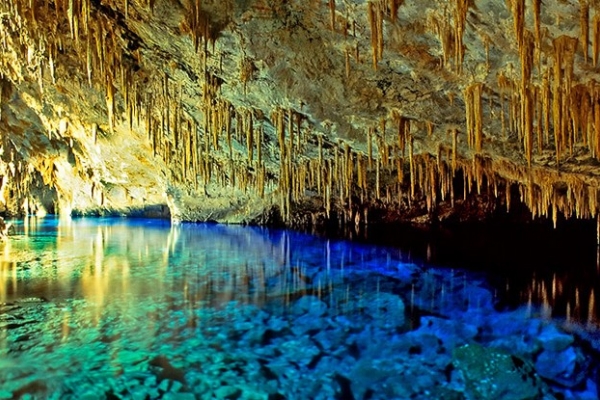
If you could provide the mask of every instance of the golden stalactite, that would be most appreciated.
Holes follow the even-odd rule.
[[[181,29],[191,35],[194,47],[196,51],[200,51],[200,45],[203,44],[203,50],[205,54],[209,43],[213,44],[213,47],[219,33],[216,26],[214,26],[209,14],[202,9],[202,0],[192,0],[189,2],[190,8],[186,14],[186,18]]]
[[[458,145],[457,144],[459,131],[455,128],[451,129],[452,141],[452,170],[453,174],[456,172],[457,168],[457,158],[458,160],[457,149]]]
[[[433,28],[433,31],[437,36],[441,46],[442,54],[442,67],[449,67],[450,61],[454,56],[453,52],[454,46],[455,33],[453,28],[450,23],[448,18],[444,15],[431,14],[427,23],[427,25]]]
[[[455,68],[457,73],[462,73],[462,69],[465,52],[465,47],[463,42],[463,38],[466,26],[466,22],[470,0],[454,0],[454,34]]]
[[[345,55],[345,75],[346,79],[349,79],[350,77],[351,72],[350,55],[350,50],[348,49],[346,49],[344,53]]]
[[[590,145],[593,141],[593,149],[592,154],[596,159],[600,158],[600,92],[597,88],[593,93],[592,101],[593,105],[593,109],[594,139],[596,140],[590,141]]]
[[[563,152],[570,143],[568,139],[568,128],[567,101],[570,97],[571,88],[574,63],[574,57],[578,39],[562,35],[554,39],[553,43],[554,51],[553,78],[552,87],[552,103],[553,125],[555,144],[555,154],[557,163],[559,163]]]
[[[367,147],[368,165],[368,169],[372,171],[373,165],[373,154],[372,143],[373,137],[375,133],[375,129],[373,127],[369,127],[367,133]]]
[[[598,65],[598,59],[600,52],[600,13],[596,8],[595,12],[592,25],[592,57],[593,65],[596,66]]]
[[[538,51],[541,51],[542,34],[541,33],[541,6],[542,0],[532,0],[533,18],[534,22],[534,26],[535,46]]]
[[[329,0],[328,5],[329,5],[330,17],[330,28],[334,33],[336,29],[336,23],[335,25],[336,17],[336,0]]]
[[[589,5],[588,0],[580,0],[580,41],[584,58],[584,62],[588,63],[589,45]]]
[[[404,0],[388,0],[389,4],[388,6],[390,11],[390,16],[392,23],[395,23],[397,19],[398,15],[398,11],[404,2]]]
[[[531,166],[533,147],[533,127],[535,111],[534,94],[534,89],[531,84],[531,78],[533,67],[533,60],[534,38],[532,34],[527,30],[523,33],[522,42],[519,51],[521,70],[521,83],[519,91],[520,103],[521,107],[520,116],[519,137],[522,137],[527,161],[529,166]]]
[[[481,152],[483,139],[483,121],[482,98],[483,83],[473,83],[465,88],[464,92],[464,96],[466,119],[467,142],[471,148],[474,148],[477,153]]]
[[[384,39],[383,24],[385,5],[382,0],[370,0],[367,7],[368,19],[371,32],[371,37],[372,59],[373,67],[376,71],[378,68],[378,62],[382,59],[384,46]]]
[[[244,127],[246,134],[247,153],[248,157],[248,164],[251,165],[253,164],[254,156],[254,123],[252,110],[248,110],[246,113],[246,121]]]
[[[512,12],[513,20],[513,25],[518,49],[522,48],[524,36],[525,22],[525,0],[509,0],[510,10]]]
[[[547,71],[542,75],[542,81],[540,91],[539,101],[542,108],[541,117],[543,125],[543,130],[544,144],[547,145],[550,141],[550,135],[551,97],[551,90],[550,85],[549,70],[545,70]],[[538,125],[540,122],[538,119]]]

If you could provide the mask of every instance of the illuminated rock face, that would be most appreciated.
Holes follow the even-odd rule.
[[[534,216],[556,217],[560,213],[584,218],[597,216],[600,166],[600,77],[597,67],[600,50],[600,5],[591,0],[508,1],[430,0],[311,1],[249,0],[4,0],[0,5],[0,68],[1,78],[2,198],[6,212],[145,212],[166,215],[160,207],[168,204],[172,218],[188,220],[259,221],[275,206],[284,220],[292,223],[299,210],[306,210],[313,220],[332,216],[363,223],[374,207],[387,210],[383,219],[432,217],[454,207],[466,197],[486,194],[488,201],[508,208],[512,200],[525,202]]]

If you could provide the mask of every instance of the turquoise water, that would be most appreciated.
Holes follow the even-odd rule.
[[[574,326],[570,330],[550,318],[546,309],[530,304],[505,312],[495,311],[496,292],[484,279],[458,269],[433,268],[411,260],[398,249],[324,239],[293,232],[248,227],[194,224],[175,225],[157,220],[31,218],[15,224],[15,235],[0,246],[0,398],[257,399],[520,398],[521,393],[533,398],[596,398],[597,361],[588,343]]]

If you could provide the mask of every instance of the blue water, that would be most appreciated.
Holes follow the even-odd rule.
[[[554,330],[554,322],[545,310],[529,303],[509,312],[497,313],[495,291],[485,280],[460,269],[431,268],[395,249],[328,239],[282,230],[207,224],[172,224],[158,220],[32,218],[15,222],[15,234],[0,246],[0,398],[104,398],[167,399],[226,398],[230,399],[389,398],[477,398],[479,379],[461,357],[465,345],[481,345],[521,357],[544,374],[543,384],[531,384],[542,398],[553,398],[553,392],[592,399],[595,393],[596,360],[572,342],[572,333]],[[542,357],[555,354],[567,357],[564,371],[549,370]],[[497,388],[514,372],[512,367],[489,378]],[[567,344],[553,349],[556,337]]]

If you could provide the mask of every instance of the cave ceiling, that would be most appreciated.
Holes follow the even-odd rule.
[[[1,0],[0,5],[0,113],[2,201],[6,213],[45,211],[69,213],[75,210],[133,210],[166,203],[173,217],[185,220],[224,220],[242,223],[277,205],[285,219],[301,203],[312,202],[329,214],[333,208],[350,208],[371,202],[408,205],[424,200],[428,211],[482,190],[504,198],[509,207],[514,190],[535,216],[554,218],[559,214],[584,218],[597,216],[600,167],[600,2],[593,0],[447,0],[345,0]],[[464,179],[459,191],[455,186],[457,173]]]

